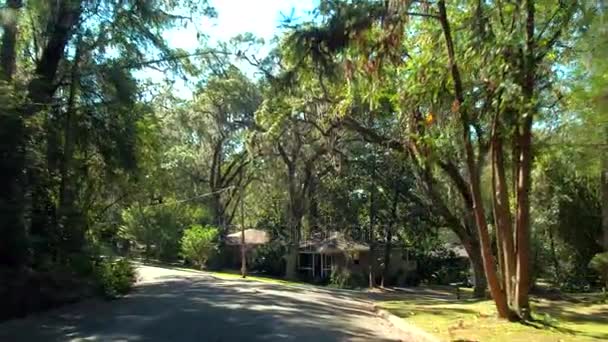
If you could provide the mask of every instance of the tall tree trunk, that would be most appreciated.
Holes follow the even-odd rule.
[[[295,168],[295,164],[288,164],[288,180],[289,184],[288,188],[289,192],[289,209],[288,207],[289,219],[290,239],[286,259],[286,279],[294,280],[298,278],[297,262],[298,258],[300,241],[301,227],[303,212],[303,199],[299,196],[303,195],[298,190]]]
[[[520,160],[519,181],[517,189],[516,236],[517,246],[516,257],[517,261],[516,270],[516,278],[517,282],[515,292],[516,301],[515,306],[519,316],[525,319],[529,318],[530,313],[529,310],[528,295],[530,288],[530,214],[529,193],[531,185],[531,164],[532,160],[531,151],[531,120],[525,120],[529,122],[524,125],[524,131],[520,137],[521,149]]]
[[[467,251],[472,266],[474,282],[473,295],[474,298],[486,298],[487,280],[485,276],[483,260],[480,248],[477,243],[477,245],[472,245],[470,251]]]
[[[503,139],[497,111],[497,113],[494,119],[491,137],[492,165],[492,190],[493,188],[492,200],[494,213],[495,227],[497,234],[497,241],[503,284],[509,304],[511,305],[514,294],[514,290],[513,278],[515,275],[515,268],[516,262],[515,257],[512,226],[512,219],[510,209],[508,189],[509,187],[506,178],[504,158]]]
[[[221,176],[220,172],[221,168],[223,147],[223,139],[221,139],[215,143],[213,150],[212,161],[210,170],[209,171],[209,187],[212,193],[211,204],[213,215],[213,223],[220,228],[220,234],[222,238],[228,233],[225,224],[223,214],[224,214],[221,199],[221,179],[220,181]]]
[[[298,280],[298,259],[299,255],[300,235],[300,228],[301,216],[297,217],[293,213],[290,221],[290,241],[289,241],[286,259],[286,278],[290,280]]]
[[[604,150],[600,157],[601,159],[601,192],[602,214],[603,245],[605,251],[608,252],[608,126],[604,129],[605,139],[605,145]]]
[[[309,233],[318,228],[319,212],[318,202],[316,194],[318,182],[317,176],[311,176],[307,192],[306,220],[306,226],[304,227],[304,231]]]
[[[381,287],[384,287],[388,279],[390,270],[390,261],[391,257],[392,247],[393,230],[396,224],[397,220],[397,210],[399,199],[399,188],[398,184],[394,184],[394,194],[392,206],[391,211],[391,219],[390,224],[387,225],[385,231],[385,240],[384,253],[382,274],[381,283]]]
[[[386,235],[385,242],[384,250],[383,271],[381,281],[381,287],[384,287],[388,282],[390,270],[390,265],[392,249],[393,227],[387,227],[385,235]]]
[[[22,174],[23,167],[25,163],[23,147],[15,144],[24,133],[24,127],[19,111],[3,103],[3,110],[7,112],[0,116],[0,215],[3,221],[0,225],[0,265],[17,267],[26,262],[27,248],[27,237],[24,219],[24,178]],[[20,0],[8,0],[2,15],[4,19],[2,25],[3,31],[0,49],[0,79],[10,82],[13,78],[15,71],[18,10],[22,5]]]
[[[72,173],[72,167],[75,149],[75,131],[76,129],[74,117],[76,113],[75,103],[79,86],[79,62],[81,51],[80,42],[78,42],[72,67],[67,107],[65,115],[64,128],[64,139],[63,153],[59,167],[60,173],[59,204],[57,210],[58,225],[59,231],[63,231],[68,245],[66,250],[75,252],[83,246],[84,240],[84,229],[74,221],[75,214],[74,176]]]
[[[454,88],[460,114],[462,127],[462,135],[465,151],[467,168],[469,173],[470,185],[475,219],[480,240],[485,273],[491,293],[496,305],[499,317],[504,318],[510,318],[509,310],[505,294],[502,290],[497,276],[495,259],[492,253],[490,240],[481,194],[479,177],[473,148],[470,137],[470,124],[467,111],[464,107],[464,94],[458,66],[456,62],[454,48],[444,0],[437,1],[439,12],[439,17],[446,42],[446,46],[452,77],[454,84]]]
[[[516,238],[517,248],[516,255],[517,261],[516,270],[517,282],[515,292],[516,299],[515,308],[520,318],[525,319],[530,319],[529,295],[530,285],[530,210],[529,195],[531,188],[532,148],[532,126],[535,107],[533,102],[536,72],[535,37],[535,5],[533,0],[525,1],[526,9],[526,51],[524,68],[525,72],[522,89],[525,102],[522,114],[523,122],[518,138],[520,150],[516,210]]]
[[[0,50],[0,70],[3,80],[11,81],[14,75],[16,66],[16,46],[18,26],[17,25],[19,18],[19,10],[22,6],[22,0],[7,0],[4,9],[1,14],[3,19],[2,27],[3,31],[2,40]]]
[[[368,269],[368,274],[369,288],[375,287],[374,265],[376,260],[375,259],[375,245],[374,226],[376,219],[375,192],[376,163],[375,151],[372,151],[371,179],[370,186],[369,221],[370,219],[369,226],[369,255],[370,257]]]

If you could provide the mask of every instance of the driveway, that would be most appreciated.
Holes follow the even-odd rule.
[[[218,279],[202,272],[191,272],[157,267],[143,266],[138,269],[141,279],[133,293],[119,300],[109,301],[91,300],[52,311],[0,324],[0,341],[219,341],[413,341],[410,336],[405,335],[382,319],[372,314],[370,302],[359,299],[357,293],[306,286],[288,286],[251,281]]]

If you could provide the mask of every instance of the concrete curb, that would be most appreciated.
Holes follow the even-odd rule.
[[[411,342],[440,342],[440,340],[434,336],[419,328],[413,325],[408,323],[403,319],[391,313],[386,310],[382,309],[375,304],[372,304],[372,309],[375,314],[386,321],[394,327],[400,330],[407,337],[406,341]]]

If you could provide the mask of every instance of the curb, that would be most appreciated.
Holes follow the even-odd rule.
[[[372,304],[372,309],[375,314],[386,321],[394,327],[401,331],[404,335],[408,337],[407,341],[418,342],[440,342],[440,340],[434,336],[423,330],[413,325],[408,323],[403,319],[393,314],[386,310],[379,308],[376,304]]]

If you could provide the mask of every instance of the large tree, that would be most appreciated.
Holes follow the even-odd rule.
[[[457,133],[459,143],[456,147],[463,161],[460,170],[464,170],[465,177],[457,176],[458,170],[440,159],[437,164],[466,195],[462,198],[472,211],[481,249],[485,274],[501,318],[529,318],[528,292],[530,288],[530,205],[533,121],[548,113],[547,104],[554,102],[553,86],[555,77],[550,71],[568,55],[557,43],[574,37],[584,16],[579,5],[531,0],[488,5],[483,2],[460,2],[449,7],[441,0],[433,4],[425,2],[390,2],[323,3],[320,8],[326,19],[321,24],[311,23],[298,28],[291,38],[301,55],[306,55],[328,73],[341,64],[349,81],[349,95],[360,93],[373,109],[383,106],[373,94],[394,68],[396,77],[404,80],[401,91],[392,99],[400,119],[395,121],[408,128],[411,133],[406,144],[420,157],[439,156],[432,129],[420,131],[420,123],[431,124],[441,119],[448,123],[447,132]],[[490,163],[492,170],[492,204],[499,249],[497,257],[493,254],[482,194],[481,166],[489,149],[491,153]],[[346,96],[348,102],[355,104],[356,97]],[[515,199],[513,208],[509,203],[510,198]],[[457,24],[462,30],[453,30]]]

